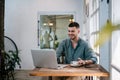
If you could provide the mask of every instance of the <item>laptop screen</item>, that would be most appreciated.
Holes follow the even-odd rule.
[[[35,67],[39,67],[52,68],[57,68],[57,64],[58,66],[57,62],[56,51],[52,49],[41,49],[37,50],[31,50],[33,61]]]

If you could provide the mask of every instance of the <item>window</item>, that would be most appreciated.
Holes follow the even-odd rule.
[[[91,9],[90,16],[90,42],[92,46],[97,53],[99,53],[99,48],[98,46],[95,50],[94,45],[94,44],[97,38],[98,36],[99,38],[98,34],[99,30],[99,2],[98,4],[99,0],[92,0],[91,5],[90,9],[91,7],[90,11]]]
[[[95,48],[94,49],[94,45],[96,41],[99,36],[98,34],[99,30],[99,0],[91,0],[90,5],[90,10],[89,14],[90,12],[89,16],[90,14],[89,18],[90,30],[89,34],[90,32],[90,44],[94,50],[97,54],[98,56],[98,60],[99,58],[99,46]]]
[[[95,48],[94,45],[99,36],[98,34],[99,30],[99,0],[84,0],[84,21],[83,26],[84,24],[83,31],[83,39],[87,41],[89,42],[87,43],[91,43],[90,44],[96,53],[98,57],[98,64],[99,62],[99,46]]]
[[[111,47],[112,45],[112,49],[111,53],[112,51],[111,56],[111,80],[120,80],[120,61],[119,63],[120,59],[120,30],[115,30],[117,31],[113,31],[112,34],[111,40],[112,38],[111,42],[112,41],[111,45],[112,43]],[[120,0],[114,0],[110,1],[112,2],[112,22],[115,24],[120,24],[120,21],[119,23],[120,19],[120,11],[118,9],[120,4]]]
[[[119,34],[120,36],[120,31],[114,31],[112,35],[112,51],[111,60],[112,58],[111,63],[111,72],[112,80],[113,80],[117,79],[115,80],[120,79],[120,76],[117,75],[120,75],[120,61],[119,63],[120,59],[120,48],[119,50],[120,46],[120,39]]]

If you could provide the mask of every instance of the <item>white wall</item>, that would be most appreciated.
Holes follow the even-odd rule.
[[[19,50],[20,50],[20,56],[22,61],[21,66],[22,64],[22,69],[29,69],[34,68],[32,58],[30,49],[37,48],[37,13],[41,11],[56,12],[64,12],[68,11],[71,12],[75,12],[76,14],[76,21],[80,23],[81,25],[81,30],[82,28],[82,22],[83,18],[82,16],[83,10],[82,5],[83,7],[83,0],[5,0],[5,35],[10,37],[14,40],[17,45]],[[82,31],[81,32],[82,34]]]

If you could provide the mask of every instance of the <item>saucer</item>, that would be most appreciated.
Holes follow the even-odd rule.
[[[84,66],[82,64],[70,64],[71,67],[77,67]]]

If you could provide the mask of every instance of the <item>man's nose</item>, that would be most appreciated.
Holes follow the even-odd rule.
[[[72,34],[72,32],[67,32],[70,34]]]

